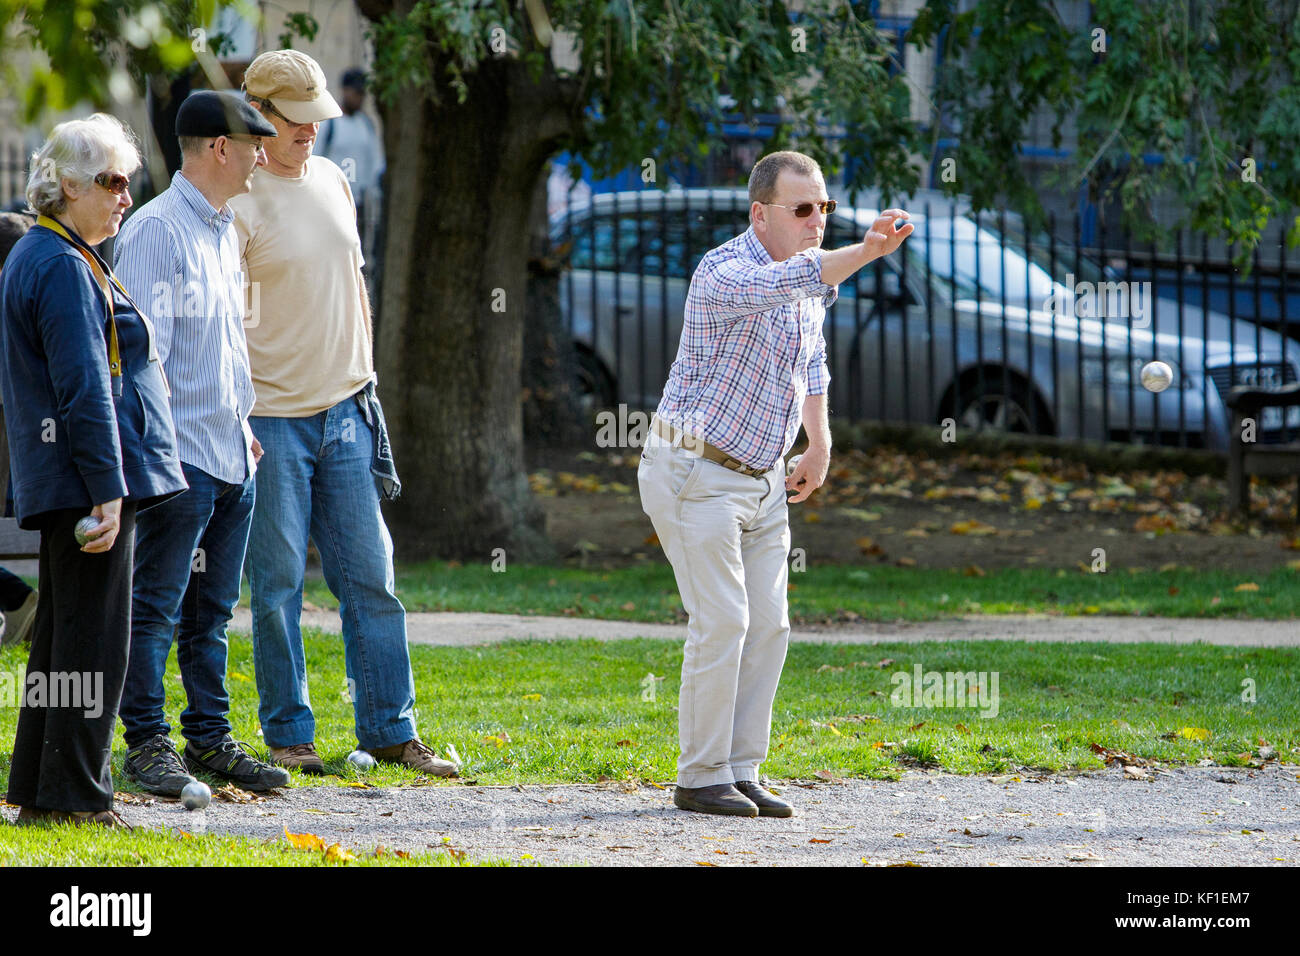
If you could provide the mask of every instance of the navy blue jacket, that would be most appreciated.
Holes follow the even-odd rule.
[[[16,243],[0,274],[0,381],[10,456],[14,505],[21,528],[40,528],[42,515],[55,509],[85,508],[118,498],[136,502],[138,511],[159,503],[187,488],[178,456],[166,385],[148,323],[115,286],[111,286],[124,376],[121,398],[113,397],[108,362],[109,323],[103,295],[89,266],[80,253],[55,232],[37,225]]]

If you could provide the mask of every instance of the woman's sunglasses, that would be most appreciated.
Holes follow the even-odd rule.
[[[834,212],[837,207],[837,203],[834,199],[815,203],[803,203],[793,206],[774,203],[762,203],[766,205],[777,206],[781,208],[791,209],[797,218],[807,218],[811,215],[814,208],[818,209],[822,214],[828,216]]]
[[[95,176],[93,182],[116,195],[120,195],[128,189],[130,180],[126,175],[104,172]]]

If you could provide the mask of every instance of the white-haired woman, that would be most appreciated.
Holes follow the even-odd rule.
[[[21,808],[17,822],[67,821],[126,826],[113,809],[111,747],[128,658],[135,514],[186,489],[177,453],[165,379],[152,342],[152,328],[93,248],[116,233],[130,205],[129,179],[141,162],[131,131],[109,115],[61,123],[33,156],[26,197],[39,215],[37,224],[15,245],[0,277],[0,387],[3,391],[15,510],[21,527],[40,530],[39,600],[9,779],[7,802]],[[83,545],[76,535],[78,520],[90,514],[96,522]]]

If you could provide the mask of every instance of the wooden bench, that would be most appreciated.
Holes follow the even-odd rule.
[[[0,560],[39,558],[40,532],[20,529],[18,525],[17,519],[0,517]],[[0,405],[0,514],[3,514],[3,505],[9,482],[9,452],[3,417],[3,407]]]
[[[1300,517],[1300,439],[1285,443],[1267,444],[1242,441],[1243,422],[1249,418],[1255,419],[1257,436],[1260,431],[1259,414],[1265,408],[1281,408],[1285,423],[1288,408],[1300,406],[1300,382],[1274,388],[1234,387],[1224,400],[1232,415],[1228,469],[1230,506],[1239,514],[1249,516],[1249,476],[1276,477],[1297,476],[1296,510]]]

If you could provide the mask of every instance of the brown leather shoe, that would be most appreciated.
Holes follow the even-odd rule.
[[[70,811],[50,810],[46,812],[45,821],[51,823],[66,823],[74,825],[98,825],[113,829],[124,829],[131,832],[134,828],[114,810],[94,811]]]
[[[434,751],[417,738],[413,738],[405,743],[383,748],[372,749],[368,751],[375,758],[382,761],[401,764],[426,774],[443,777],[457,777],[459,768],[457,763],[439,758]]]
[[[323,761],[318,754],[312,742],[306,742],[283,748],[270,748],[270,763],[288,769],[297,769],[306,774],[325,775],[326,771]]]
[[[27,806],[22,806],[20,810],[14,825],[37,825],[46,821],[49,815],[50,811],[45,809]]]
[[[738,781],[735,785],[737,790],[756,805],[761,816],[786,818],[794,816],[794,808],[790,803],[775,795],[755,782],[747,781]]]
[[[687,788],[679,786],[675,788],[673,799],[675,805],[681,809],[711,814],[750,817],[758,817],[759,808],[732,784],[725,783],[699,788]]]

